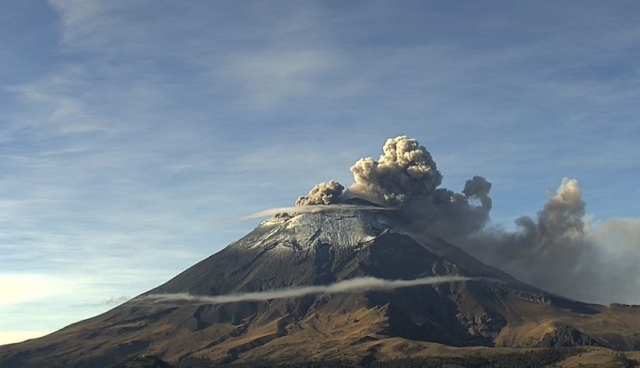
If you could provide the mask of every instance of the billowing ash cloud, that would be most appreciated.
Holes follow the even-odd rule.
[[[299,197],[295,203],[295,206],[322,205],[329,205],[339,202],[344,190],[344,186],[337,182],[338,181],[333,181],[319,183],[315,186],[311,190],[307,196]]]
[[[316,204],[333,205],[353,195],[385,207],[399,210],[413,231],[439,236],[461,247],[484,262],[506,271],[522,281],[561,295],[590,302],[608,303],[613,302],[640,303],[640,220],[620,219],[589,224],[585,222],[586,206],[577,180],[564,179],[555,194],[551,196],[535,217],[523,216],[516,220],[517,231],[507,231],[490,223],[491,199],[489,193],[493,185],[481,176],[475,176],[464,184],[461,193],[440,186],[443,177],[431,155],[417,140],[402,136],[386,140],[380,159],[366,158],[358,160],[351,169],[354,177],[354,184],[343,194],[344,187],[336,182],[320,183],[305,197],[301,197],[295,204],[302,207]]]
[[[421,220],[415,224],[422,230],[427,229],[431,232],[444,237],[450,233],[460,233],[469,234],[481,228],[487,223],[492,202],[489,193],[492,184],[478,175],[466,182],[462,193],[439,187],[443,178],[430,152],[416,140],[405,136],[400,136],[387,140],[383,148],[383,153],[378,160],[371,158],[364,158],[357,161],[351,168],[355,181],[348,189],[348,195],[343,195],[344,186],[334,181],[317,184],[307,196],[298,198],[296,206],[340,203],[346,197],[356,196],[380,205],[401,210],[406,218]]]
[[[263,301],[277,299],[286,299],[318,294],[332,294],[349,293],[379,290],[388,290],[423,285],[431,285],[445,283],[471,281],[471,278],[460,276],[448,275],[446,276],[436,276],[410,280],[390,280],[368,277],[356,278],[342,281],[329,285],[304,286],[256,292],[213,296],[199,295],[193,295],[185,293],[169,294],[154,294],[138,297],[130,301],[130,305],[153,305],[179,302],[184,303],[192,303],[221,304],[252,301]]]
[[[489,215],[492,205],[492,201],[488,194],[492,184],[480,176],[476,176],[472,179],[467,181],[461,194],[445,188],[438,188],[431,197],[420,199],[406,207],[405,211],[418,229],[423,229],[433,234],[447,238],[451,236],[466,236],[479,230],[485,226],[489,220]],[[481,205],[475,205],[476,200]]]
[[[466,197],[471,198],[477,198],[481,203],[483,208],[490,210],[492,206],[492,201],[489,196],[489,192],[491,188],[492,184],[482,177],[480,176],[475,176],[471,179],[466,181],[464,188],[462,192]]]
[[[521,280],[548,291],[579,300],[602,303],[621,302],[640,303],[640,246],[634,247],[629,244],[640,244],[639,240],[633,238],[635,223],[621,224],[618,219],[588,227],[584,220],[586,206],[577,180],[565,178],[553,196],[548,200],[535,218],[524,216],[516,219],[517,231],[510,232],[494,227],[487,227],[469,236],[453,237],[449,239],[481,260],[504,270]],[[619,252],[624,243],[627,247],[625,252]],[[614,222],[617,228],[611,232]],[[601,236],[606,232],[609,236]]]
[[[372,158],[364,158],[357,161],[351,168],[354,178],[354,183],[349,190],[355,194],[371,200],[377,203],[401,207],[412,199],[430,197],[442,181],[442,176],[439,171],[429,152],[414,139],[409,139],[405,135],[387,140],[383,148],[383,153],[377,162]]]

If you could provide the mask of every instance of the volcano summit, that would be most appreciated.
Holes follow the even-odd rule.
[[[0,368],[37,366],[108,367],[141,355],[155,355],[172,364],[183,366],[237,363],[299,363],[334,360],[366,365],[372,361],[411,356],[444,345],[456,347],[508,347],[519,348],[581,346],[597,346],[625,350],[640,350],[640,309],[629,306],[604,306],[579,302],[532,286],[482,262],[442,238],[457,229],[457,236],[468,236],[485,226],[492,203],[488,195],[492,185],[479,176],[467,181],[462,194],[438,187],[442,178],[428,152],[414,140],[402,136],[388,141],[380,160],[362,159],[352,169],[356,183],[347,189],[337,182],[322,183],[296,202],[297,206],[264,221],[246,236],[190,268],[164,284],[92,319],[82,321],[42,338],[0,347]]]

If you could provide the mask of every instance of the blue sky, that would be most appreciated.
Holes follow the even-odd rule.
[[[349,168],[359,157],[378,157],[385,139],[405,134],[418,139],[432,154],[444,176],[444,186],[460,191],[466,179],[479,174],[493,183],[493,222],[507,225],[522,214],[533,215],[565,176],[579,180],[590,216],[600,221],[639,218],[640,128],[640,43],[640,3],[629,1],[543,1],[519,3],[508,1],[381,1],[268,2],[175,1],[11,0],[0,3],[0,316],[0,344],[43,334],[106,310],[161,283],[251,230],[257,222],[236,223],[234,219],[266,208],[288,206],[318,182],[334,179],[351,184]]]

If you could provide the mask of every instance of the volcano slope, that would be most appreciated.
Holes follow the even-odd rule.
[[[392,357],[411,357],[436,343],[457,347],[549,347],[591,345],[624,350],[640,350],[640,309],[627,306],[603,306],[586,304],[550,294],[522,283],[497,269],[484,265],[455,246],[435,237],[417,236],[407,231],[392,211],[349,210],[278,216],[264,222],[243,238],[185,271],[166,283],[97,317],[76,323],[50,335],[21,343],[0,347],[0,368],[61,366],[70,367],[106,367],[143,354],[153,354],[171,363],[187,365],[191,362],[243,363],[277,361],[296,363],[323,360],[357,361],[367,356],[382,360]],[[362,290],[352,293],[320,294],[291,298],[218,304],[179,301],[156,303],[143,303],[147,295],[184,293],[211,296],[273,290],[304,285],[325,285],[365,276],[391,280],[406,280],[446,275],[467,276],[470,280],[385,290]]]

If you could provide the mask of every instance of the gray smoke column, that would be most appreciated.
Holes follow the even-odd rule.
[[[493,185],[481,176],[474,176],[471,180],[467,180],[461,194],[445,188],[437,188],[431,197],[414,200],[405,210],[413,220],[414,228],[418,230],[422,229],[430,233],[448,239],[452,237],[468,236],[484,228],[489,221],[492,201],[488,194]],[[475,201],[481,202],[476,206]]]
[[[481,203],[483,207],[487,209],[487,211],[491,209],[492,205],[492,201],[489,194],[492,184],[482,177],[480,176],[474,176],[471,180],[467,180],[465,184],[464,188],[462,192],[467,198],[477,198]]]
[[[543,237],[542,242],[548,241],[554,241],[558,239],[580,239],[584,234],[584,224],[583,220],[586,205],[582,199],[582,192],[576,180],[564,178],[555,195],[545,204],[543,209],[538,216],[538,228],[539,236]]]
[[[371,277],[354,278],[329,285],[304,286],[257,292],[213,296],[199,295],[193,295],[185,293],[169,294],[151,294],[135,298],[129,302],[130,306],[163,304],[175,302],[217,304],[221,304],[252,301],[263,301],[277,299],[285,299],[317,294],[332,294],[349,293],[379,290],[389,290],[424,285],[430,285],[454,282],[463,282],[472,280],[471,278],[460,276],[450,275],[429,277],[411,280],[388,280]]]
[[[320,183],[313,187],[307,196],[303,196],[298,198],[295,203],[295,206],[322,205],[328,205],[336,203],[339,203],[341,195],[343,194],[344,186],[337,182],[338,181],[330,181]]]
[[[490,213],[493,204],[490,195],[492,184],[482,177],[477,175],[465,182],[461,192],[440,187],[443,178],[430,152],[416,140],[405,136],[387,139],[380,159],[366,158],[358,160],[351,169],[355,181],[343,195],[343,186],[335,182],[321,183],[306,196],[298,200],[297,205],[321,204],[333,206],[347,196],[359,197],[388,208],[395,208],[408,222],[409,231],[439,236],[464,249],[482,261],[505,271],[523,281],[552,292],[584,301],[606,303],[613,302],[640,303],[640,229],[640,220],[618,219],[592,224],[585,223],[586,206],[578,182],[573,179],[564,179],[557,190],[547,201],[535,217],[523,216],[516,220],[517,231],[507,231],[490,223]]]
[[[556,192],[547,202],[539,213],[536,219],[525,216],[518,218],[515,222],[518,227],[518,233],[511,235],[518,238],[520,244],[524,244],[526,249],[535,248],[540,251],[544,251],[550,247],[557,247],[559,243],[568,244],[584,239],[585,225],[583,219],[585,212],[585,204],[582,198],[582,192],[576,180],[564,178]]]
[[[296,201],[296,206],[331,205],[339,203],[346,197],[358,197],[383,206],[400,210],[405,218],[412,222],[416,229],[427,230],[433,234],[446,237],[450,234],[469,234],[482,228],[488,221],[492,203],[489,193],[492,184],[480,176],[475,176],[466,182],[462,193],[439,187],[443,178],[430,152],[415,139],[403,135],[387,140],[383,147],[383,153],[378,160],[371,158],[364,158],[357,161],[351,168],[355,182],[349,187],[347,194],[343,194],[344,187],[334,180],[316,185],[307,196],[301,197]],[[481,204],[476,206],[475,200]]]
[[[439,187],[443,178],[430,152],[416,140],[402,136],[387,140],[383,148],[383,153],[377,162],[372,158],[359,159],[351,169],[354,177],[354,183],[349,189],[349,193],[386,206],[400,207],[405,217],[410,219],[415,228],[447,238],[450,234],[469,234],[482,228],[488,221],[492,202],[489,193],[492,184],[479,176],[475,176],[466,182],[462,193]],[[472,200],[479,200],[480,206],[472,204]]]
[[[420,145],[418,141],[404,136],[400,136],[387,140],[383,148],[383,153],[377,161],[372,158],[364,158],[357,161],[351,168],[354,178],[354,184],[348,189],[352,193],[377,203],[392,206],[402,206],[412,199],[429,197],[442,182],[442,176],[438,170],[435,162],[425,147]]]
[[[576,180],[564,178],[555,193],[548,200],[535,218],[524,216],[516,219],[517,231],[510,232],[494,227],[488,227],[469,236],[454,237],[451,240],[484,262],[504,270],[520,280],[549,291],[579,300],[602,303],[621,302],[635,303],[640,301],[639,293],[640,289],[640,247],[636,249],[628,248],[622,253],[615,250],[624,243],[632,242],[633,227],[629,223],[621,224],[615,221],[618,226],[617,231],[612,230],[612,221],[588,228],[584,220],[586,205],[582,198],[582,192]],[[608,236],[601,236],[606,232]]]

